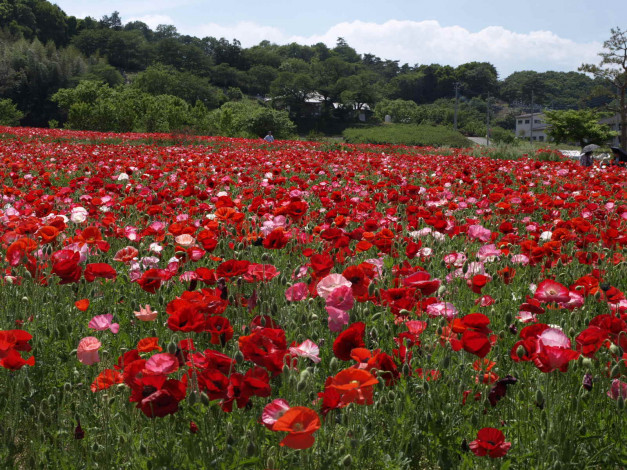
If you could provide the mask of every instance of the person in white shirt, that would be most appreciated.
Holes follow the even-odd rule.
[[[273,141],[275,140],[274,138],[271,131],[268,131],[267,135],[264,138],[265,141],[269,143],[275,142]]]

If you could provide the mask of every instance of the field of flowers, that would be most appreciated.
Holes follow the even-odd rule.
[[[245,140],[0,128],[2,203],[0,207],[0,460],[3,468],[129,468],[307,469],[328,468],[388,469],[467,468],[625,468],[627,464],[627,257],[627,169],[579,167],[578,163],[542,154],[514,161],[468,156],[468,151],[283,142],[272,144]]]

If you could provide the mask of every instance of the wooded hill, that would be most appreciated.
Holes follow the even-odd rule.
[[[0,99],[10,99],[25,116],[19,121],[22,125],[45,126],[52,120],[62,124],[68,120],[73,101],[69,100],[65,109],[52,97],[60,89],[76,87],[83,80],[99,81],[108,87],[86,87],[92,90],[127,88],[152,96],[169,95],[183,100],[190,109],[216,109],[228,102],[254,97],[261,105],[288,110],[300,133],[311,131],[335,133],[355,122],[360,111],[383,108],[396,100],[412,101],[422,108],[411,121],[452,125],[451,113],[457,83],[461,100],[459,128],[468,134],[477,133],[485,119],[486,99],[490,96],[497,115],[495,124],[507,129],[513,129],[515,114],[529,109],[533,90],[535,105],[557,109],[584,107],[599,104],[592,96],[602,83],[580,73],[519,71],[501,80],[495,67],[488,62],[471,62],[455,67],[437,64],[400,64],[398,60],[383,59],[371,54],[359,54],[341,37],[332,49],[322,43],[311,45],[290,44],[279,45],[264,41],[250,48],[242,47],[239,41],[210,37],[200,38],[179,34],[173,25],[159,25],[155,31],[140,21],[124,23],[117,12],[99,19],[69,17],[59,7],[45,0],[0,0]]]

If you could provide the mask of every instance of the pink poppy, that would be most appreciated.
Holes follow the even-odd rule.
[[[89,321],[88,327],[97,331],[103,331],[109,329],[112,333],[117,334],[119,330],[119,323],[112,323],[113,315],[111,314],[104,314],[95,316]]]
[[[262,414],[261,421],[267,428],[271,430],[277,420],[287,412],[290,408],[289,404],[286,400],[282,399],[276,399],[264,407]]]
[[[153,375],[167,375],[177,371],[179,367],[178,359],[175,355],[167,353],[159,353],[150,357],[146,362],[144,368],[146,371]]]
[[[557,369],[563,372],[567,372],[569,362],[578,358],[580,353],[570,349],[571,343],[568,337],[559,328],[547,328],[538,336],[535,354],[533,356],[533,360],[536,366],[543,372],[547,373]]]
[[[307,284],[301,282],[294,285],[285,290],[285,294],[286,300],[292,302],[304,300],[307,296],[309,292]]]
[[[304,342],[297,346],[293,346],[289,348],[289,351],[292,355],[311,359],[314,363],[318,363],[322,360],[319,357],[319,347],[311,340],[307,339]]]
[[[136,310],[134,313],[137,319],[141,321],[153,321],[157,318],[158,312],[152,310],[151,306],[147,304],[145,307],[140,306],[140,310],[137,312]]]
[[[352,283],[345,278],[340,274],[330,274],[322,279],[317,285],[317,292],[319,296],[326,300],[329,295],[337,288],[341,286],[347,286],[351,289]]]
[[[480,225],[471,225],[468,229],[467,235],[469,239],[473,240],[474,239],[484,242],[487,242],[491,240],[491,236],[492,234],[490,230]]]
[[[326,307],[333,307],[341,310],[346,311],[350,310],[354,305],[354,299],[353,292],[351,286],[342,285],[332,291],[326,298]]]
[[[79,361],[83,364],[88,365],[92,365],[96,363],[100,362],[98,351],[101,346],[101,342],[97,338],[89,336],[82,339],[79,343],[77,350],[77,356]]]
[[[616,401],[620,396],[625,400],[627,400],[627,383],[621,381],[615,378],[612,382],[610,390],[607,393],[608,396]]]
[[[567,287],[553,280],[546,279],[538,285],[533,297],[542,302],[553,302],[562,303],[570,301],[570,295]]]

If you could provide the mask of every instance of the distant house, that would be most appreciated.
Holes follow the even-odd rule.
[[[548,140],[546,118],[543,113],[536,113],[532,114],[524,114],[516,117],[516,128],[515,132],[517,137],[523,139],[527,139],[531,138],[532,141],[544,142]]]

